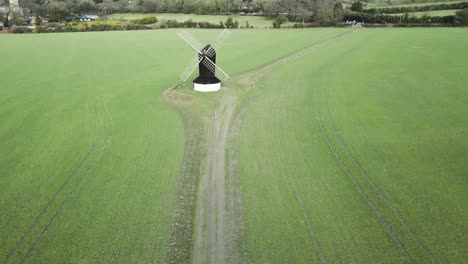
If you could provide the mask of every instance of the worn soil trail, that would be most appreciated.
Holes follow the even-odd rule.
[[[196,213],[196,225],[195,229],[196,239],[194,249],[194,263],[225,263],[224,253],[225,249],[224,236],[225,196],[224,185],[225,187],[225,154],[226,144],[230,121],[234,111],[237,99],[234,95],[230,95],[226,92],[222,97],[218,108],[212,116],[211,124],[211,130],[209,134],[210,141],[206,161],[207,162],[204,175],[202,175],[198,191],[198,197]]]
[[[181,182],[187,182],[187,177],[191,183],[197,182],[193,173],[200,171],[196,198],[192,199],[194,193],[179,192],[179,203],[184,205],[184,217],[176,213],[173,222],[173,228],[166,263],[238,263],[244,256],[236,256],[242,253],[233,248],[239,239],[232,236],[242,236],[243,225],[242,212],[238,212],[242,205],[241,197],[226,197],[226,194],[231,195],[241,196],[240,190],[232,190],[232,186],[226,186],[226,175],[235,170],[237,159],[233,151],[227,150],[230,141],[235,139],[230,130],[235,122],[234,127],[239,127],[245,110],[238,97],[236,89],[224,89],[223,94],[219,103],[204,131],[206,136],[203,141],[207,148],[206,153],[197,148],[198,153],[189,150],[183,160],[190,159],[191,168],[183,161],[181,171],[182,176]],[[353,29],[335,35],[300,50],[287,55],[248,71],[232,77],[226,85],[228,87],[241,87],[250,82],[252,77],[257,77],[274,67],[301,58],[314,50],[353,32]],[[179,93],[172,88],[163,93],[169,101],[178,101],[181,97],[188,96]],[[226,205],[232,200],[237,202],[228,206],[229,215],[232,216],[232,212],[236,212],[236,220],[227,219]],[[189,203],[195,211],[193,215],[188,214]],[[186,145],[200,145],[190,142],[190,138],[186,138]],[[183,104],[175,103],[176,107],[182,105],[181,115],[185,113]],[[195,165],[193,160],[196,155],[201,164]],[[200,140],[199,136],[191,139]],[[187,225],[192,220],[193,226]],[[228,175],[231,183],[233,177]],[[325,262],[322,255],[320,261]],[[184,119],[191,118],[184,115]],[[232,221],[239,221],[238,225]],[[190,240],[193,244],[189,246]],[[236,232],[235,228],[240,230]],[[186,251],[190,249],[191,253]]]

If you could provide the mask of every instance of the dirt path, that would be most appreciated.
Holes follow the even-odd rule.
[[[204,173],[201,177],[198,193],[197,209],[195,215],[196,223],[195,234],[196,238],[194,250],[194,263],[225,263],[224,252],[225,248],[224,237],[225,195],[225,153],[227,137],[229,129],[230,120],[236,105],[237,97],[226,92],[222,97],[219,105],[212,117],[211,124],[211,129],[209,133],[210,142],[206,160],[207,164]]]

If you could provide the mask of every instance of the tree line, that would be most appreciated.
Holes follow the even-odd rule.
[[[285,15],[290,20],[308,22],[324,18],[333,18],[333,10],[334,0],[19,0],[21,7],[29,9],[33,13],[43,16],[58,18],[72,15],[93,14],[106,14],[128,12],[151,13],[185,13],[205,15],[212,14],[237,14],[241,13],[255,15],[262,15],[270,17],[276,17],[279,15]]]

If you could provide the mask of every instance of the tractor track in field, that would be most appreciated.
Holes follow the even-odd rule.
[[[280,96],[279,94],[274,105],[275,111],[275,126],[276,142],[281,159],[281,163],[284,170],[285,170],[291,185],[294,195],[299,206],[301,210],[303,218],[307,226],[308,232],[316,251],[321,263],[326,263],[326,260],[321,250],[320,244],[318,240],[311,222],[309,215],[308,215],[300,192],[290,166],[287,160],[284,152],[283,145],[281,139],[281,131],[279,127],[280,120],[279,116],[280,110],[279,102],[284,95],[286,85],[283,85]]]
[[[226,242],[224,231],[225,206],[224,197],[226,191],[224,186],[226,164],[236,164],[235,160],[225,160],[228,137],[234,111],[239,104],[237,98],[231,101],[227,106],[220,103],[215,111],[218,115],[213,114],[212,121],[206,127],[195,124],[194,117],[187,107],[192,102],[192,96],[175,91],[181,84],[166,89],[163,95],[181,114],[186,123],[185,130],[185,153],[181,166],[179,190],[177,196],[176,207],[174,213],[166,263],[187,263],[191,261],[197,263],[224,263],[225,261],[242,259],[242,256],[225,256],[226,252],[234,252]],[[260,75],[274,67],[301,58],[320,47],[354,32],[353,28],[329,37],[323,40],[248,71],[231,77],[229,84],[240,83],[255,75]],[[233,236],[229,237],[229,241],[239,241],[235,236],[240,236],[242,232],[237,233],[230,231]],[[211,184],[209,192],[210,199],[202,198],[207,196],[200,190],[207,190],[207,183]],[[243,115],[239,114],[236,118],[239,127]],[[216,120],[226,120],[225,124],[217,124]],[[222,198],[223,202],[207,202]],[[320,256],[321,262],[325,261],[324,257]],[[208,136],[193,135],[199,133]],[[200,171],[202,167],[206,168],[204,172]],[[206,226],[207,221],[213,224]],[[206,153],[207,157],[203,158],[203,153]],[[231,180],[236,177],[229,175]],[[221,135],[218,139],[213,137]],[[238,202],[237,208],[241,208]],[[234,154],[227,157],[237,156]],[[236,168],[231,168],[234,172]],[[193,193],[197,193],[196,198]]]
[[[331,130],[331,134],[335,135],[338,143],[341,147],[345,156],[348,156],[348,158],[354,166],[358,169],[359,173],[362,177],[368,183],[372,190],[383,203],[393,214],[397,220],[403,228],[408,233],[411,238],[423,251],[428,257],[432,263],[439,263],[431,251],[419,240],[415,232],[402,216],[398,209],[393,206],[391,201],[379,187],[375,185],[371,178],[367,172],[356,158],[352,154],[346,143],[344,141],[337,129],[331,111],[328,98],[329,97],[328,90],[329,92],[328,86],[326,86],[324,81],[323,87],[322,100],[324,104],[329,121],[329,123]]]
[[[23,214],[26,210],[27,211],[33,207],[33,203],[31,201],[35,198],[36,198],[41,189],[47,182],[52,176],[52,174],[49,174],[45,179],[41,180],[39,184],[35,188],[34,192],[31,193],[24,201],[28,203],[28,207],[23,207]],[[22,217],[22,215],[17,215],[22,212],[20,212],[16,215],[14,214],[10,217],[8,221],[0,227],[0,231],[5,230],[9,227],[11,221],[17,217]],[[9,234],[7,232],[3,232],[0,237],[0,241],[4,241],[2,242],[5,243],[5,234]],[[20,204],[19,203],[14,207],[13,211],[15,212],[19,210],[20,208],[24,203]],[[81,158],[73,167],[73,168],[78,167],[82,160],[86,158],[86,154],[85,157]],[[89,105],[87,103],[85,109],[88,109]],[[3,243],[1,246],[0,244],[0,250],[4,245]],[[98,114],[96,110],[95,111],[96,116],[98,116]],[[101,133],[100,129],[98,133]]]
[[[34,252],[40,241],[63,211],[66,205],[71,199],[74,193],[75,193],[85,177],[94,167],[103,154],[105,149],[110,145],[113,132],[113,121],[105,102],[102,101],[95,104],[95,112],[99,122],[99,130],[96,136],[96,138],[89,150],[70,173],[62,184],[48,201],[47,203],[28,228],[17,241],[15,245],[1,263],[9,263],[10,260],[23,245],[25,241],[34,231],[50,210],[49,210],[56,202],[63,191],[68,187],[70,182],[77,177],[76,183],[72,186],[70,191],[66,194],[61,203],[58,203],[58,207],[52,217],[42,229],[37,237],[29,248],[26,253],[21,259],[21,263],[24,263]],[[107,126],[100,113],[97,106],[102,103],[101,109],[107,120]],[[84,185],[78,195],[74,200],[73,204],[78,200],[83,190],[89,183],[89,180],[88,183]],[[96,155],[95,158],[91,156]]]
[[[318,120],[321,133],[331,153],[335,159],[338,163],[343,172],[346,174],[353,184],[356,190],[366,201],[372,211],[376,216],[384,228],[391,239],[400,249],[403,253],[406,259],[411,263],[415,263],[415,260],[406,247],[400,240],[395,233],[394,229],[391,225],[385,218],[383,214],[379,209],[378,205],[372,200],[368,193],[358,181],[356,176],[349,167],[344,161],[343,157],[339,154],[337,149],[334,145],[331,140],[331,135],[326,130],[323,116],[320,109],[318,93],[318,82],[316,82],[314,86],[315,107],[316,119]]]
[[[245,78],[249,78],[251,76],[260,74],[276,66],[284,64],[290,62],[294,60],[299,59],[319,48],[329,43],[345,36],[351,33],[357,29],[351,29],[335,35],[329,37],[323,40],[317,42],[312,45],[290,53],[271,62],[264,64],[246,72],[241,73],[235,76],[231,76],[230,82],[241,80]]]
[[[102,146],[97,157],[95,157],[89,165],[84,171],[82,176],[67,196],[57,211],[41,232],[39,236],[34,242],[27,253],[20,262],[24,263],[34,252],[38,244],[44,235],[59,216],[62,212],[69,201],[70,201],[73,206],[80,198],[82,193],[90,183],[92,181],[87,181],[78,192],[76,197],[72,201],[72,195],[78,188],[78,187],[85,177],[95,166],[97,162],[102,156],[104,154],[104,150],[108,147],[111,141],[113,134],[113,121],[111,116],[107,109],[107,105],[103,102],[102,102],[104,113],[109,124],[106,135]],[[101,125],[103,124],[102,117],[100,120]]]

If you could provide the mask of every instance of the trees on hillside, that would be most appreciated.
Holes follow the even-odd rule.
[[[456,17],[455,15],[456,22],[463,25],[467,25],[468,27],[468,8],[466,8],[456,12]]]
[[[21,6],[29,9],[36,14],[43,16],[51,16],[57,19],[72,15],[80,15],[89,13],[108,14],[115,12],[143,12],[147,13],[154,12],[184,13],[207,14],[224,14],[244,12],[249,13],[261,13],[273,18],[279,15],[284,15],[290,20],[301,22],[307,22],[319,20],[323,18],[331,18],[334,16],[333,7],[333,1],[329,0],[134,0],[130,1],[126,0],[25,0],[19,0]]]
[[[344,9],[342,3],[340,2],[336,2],[333,8],[333,18],[338,21],[341,21],[343,17],[344,13]]]
[[[264,14],[271,17],[275,17],[279,15],[285,15],[291,20],[302,22],[318,21],[319,20],[332,18],[333,14],[333,6],[332,1],[326,0],[272,0],[265,3],[263,7]]]
[[[363,11],[363,7],[362,3],[358,1],[359,2],[354,2],[351,6],[351,10],[357,12],[361,12]]]

